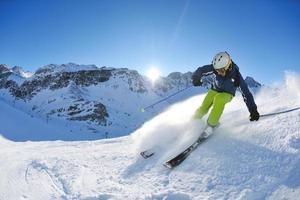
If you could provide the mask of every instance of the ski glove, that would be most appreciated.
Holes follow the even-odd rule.
[[[251,112],[250,115],[250,121],[258,121],[260,116],[260,115],[257,110],[255,110]]]
[[[202,84],[201,78],[198,77],[200,76],[197,76],[193,75],[192,78],[192,82],[194,86],[201,86]]]

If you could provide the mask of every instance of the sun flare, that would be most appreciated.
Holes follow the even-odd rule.
[[[154,67],[150,68],[147,72],[147,74],[146,74],[149,79],[153,82],[155,82],[160,76],[160,72],[157,68]]]

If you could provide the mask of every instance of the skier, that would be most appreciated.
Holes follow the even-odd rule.
[[[232,61],[229,54],[225,51],[217,54],[213,59],[212,64],[200,67],[193,73],[192,80],[194,86],[202,86],[202,77],[207,75],[214,74],[215,78],[211,88],[208,92],[201,105],[196,111],[193,117],[195,119],[201,119],[204,115],[208,113],[209,109],[212,108],[207,121],[207,126],[202,136],[203,137],[207,137],[213,133],[215,127],[217,127],[219,123],[219,120],[223,112],[225,105],[230,102],[235,95],[236,89],[239,87],[247,107],[250,113],[250,121],[255,121],[259,120],[260,115],[259,115],[253,96],[249,90],[241,74],[240,74],[238,66]]]

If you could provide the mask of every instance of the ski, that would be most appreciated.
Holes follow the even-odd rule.
[[[142,151],[140,154],[144,159],[148,159],[150,157],[154,155],[154,152],[149,150],[144,150],[146,151]]]
[[[173,158],[164,163],[164,166],[170,169],[171,169],[177,166],[181,163],[189,156],[191,152],[197,148],[200,144],[207,140],[210,136],[206,138],[202,137],[202,133],[201,136],[191,145],[186,149]]]

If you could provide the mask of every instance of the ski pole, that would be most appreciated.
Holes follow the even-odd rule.
[[[276,115],[290,112],[297,110],[299,110],[300,108],[300,107],[298,107],[291,109],[277,112],[266,114],[260,115],[260,117],[264,117]]]
[[[143,108],[141,108],[141,112],[145,112],[147,109],[151,108],[160,103],[167,100],[168,99],[184,91],[193,87],[192,85],[190,86],[189,86],[174,93],[154,103],[150,105]]]

